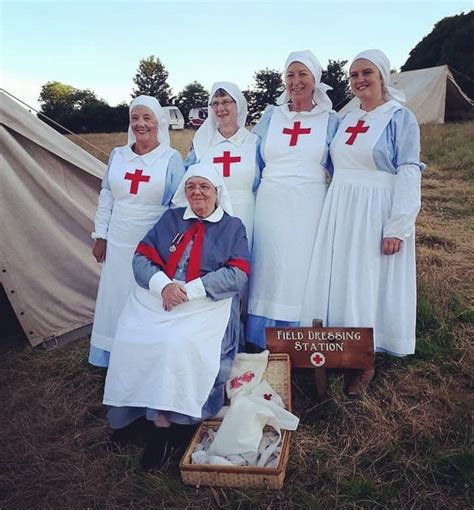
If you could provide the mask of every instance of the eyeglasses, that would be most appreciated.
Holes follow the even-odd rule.
[[[203,185],[197,184],[186,184],[185,187],[185,192],[188,193],[199,190],[203,192],[204,193],[208,193],[212,190],[218,190],[215,187],[207,184],[201,184]]]
[[[222,101],[212,101],[210,105],[212,109],[218,109],[219,106],[221,106],[226,110],[230,108],[231,104],[235,103],[235,101],[233,100],[226,99]]]

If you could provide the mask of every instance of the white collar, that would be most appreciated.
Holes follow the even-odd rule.
[[[199,218],[193,211],[190,206],[187,207],[183,215],[183,220],[192,219],[200,219],[203,221],[207,221],[212,223],[216,223],[220,221],[224,215],[224,211],[220,205],[218,205],[215,211],[209,216],[205,218]]]
[[[371,118],[376,118],[390,111],[394,111],[403,107],[398,101],[390,100],[380,105],[373,110],[369,111],[362,110],[359,103],[357,107],[351,111],[352,116],[356,118],[360,118],[364,117]]]
[[[305,111],[299,112],[293,111],[289,109],[289,102],[280,106],[279,107],[283,115],[289,119],[293,119],[296,115],[308,116],[312,116],[319,115],[328,111],[320,105],[315,105],[311,111]]]
[[[170,147],[164,144],[159,144],[156,148],[149,152],[145,154],[141,155],[135,153],[129,145],[123,147],[123,157],[126,161],[130,162],[137,158],[141,158],[145,164],[150,165],[154,163],[161,156],[165,153],[167,149],[170,149]]]
[[[248,136],[249,132],[245,127],[240,127],[231,137],[225,138],[217,129],[215,132],[211,140],[211,145],[217,145],[224,142],[229,142],[237,146],[243,144]]]

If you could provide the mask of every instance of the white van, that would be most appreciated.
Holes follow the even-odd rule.
[[[166,106],[162,109],[167,113],[169,121],[169,125],[172,130],[180,130],[184,129],[185,124],[183,115],[179,108],[175,106]]]
[[[190,110],[189,115],[189,127],[195,129],[199,128],[202,123],[207,119],[208,113],[208,108],[206,107],[202,107],[198,108],[194,108]]]

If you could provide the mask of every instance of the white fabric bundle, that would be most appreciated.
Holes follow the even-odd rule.
[[[268,362],[269,351],[266,350],[258,354],[237,353],[230,377],[226,384],[226,390],[227,396],[231,399],[238,394],[249,394],[255,387],[259,385],[261,381]]]
[[[208,454],[223,457],[231,455],[243,455],[250,465],[257,465],[258,449],[263,436],[263,430],[265,426],[269,426],[275,429],[278,436],[277,440],[273,444],[273,451],[278,446],[281,436],[280,428],[273,412],[266,407],[242,395],[238,395],[233,398],[231,406],[216,434],[215,438],[208,450]]]

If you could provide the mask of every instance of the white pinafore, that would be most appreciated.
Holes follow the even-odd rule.
[[[206,297],[197,298],[181,304],[169,312],[164,310],[162,299],[146,289],[136,286],[130,295],[119,319],[104,390],[104,404],[120,407],[124,406],[139,407],[177,412],[191,417],[200,418],[202,409],[209,396],[220,368],[221,343],[229,320],[232,298],[216,301]]]
[[[252,254],[252,276],[250,280],[249,305],[249,314],[285,321],[299,321],[301,305],[319,220],[327,189],[325,170],[321,163],[326,145],[329,113],[318,106],[310,112],[292,112],[285,106],[275,108],[271,119],[265,144],[265,166],[257,193],[254,226],[254,242]]]
[[[200,161],[204,163],[213,163],[215,167],[222,176],[228,190],[233,210],[233,216],[240,218],[245,226],[250,250],[252,246],[255,203],[255,196],[253,189],[256,172],[256,164],[257,136],[242,127],[232,141],[223,141],[217,144],[211,144]]]
[[[415,345],[416,289],[414,233],[402,242],[400,253],[393,255],[382,255],[381,250],[384,227],[391,214],[395,175],[377,169],[373,159],[374,148],[399,105],[393,102],[372,112],[364,112],[359,109],[349,113],[343,120],[331,144],[330,151],[334,167],[334,175],[326,200],[314,249],[313,262],[306,287],[301,324],[309,326],[313,318],[323,319],[324,326],[361,327],[373,327],[375,348],[401,355],[413,353]]]
[[[161,145],[152,151],[142,156],[137,156],[129,146],[118,148],[110,165],[108,177],[111,191],[114,197],[114,203],[107,235],[107,243],[106,260],[102,268],[97,298],[91,341],[92,345],[100,349],[111,351],[118,318],[131,290],[135,284],[132,267],[132,258],[137,245],[168,207],[162,205],[168,163],[173,151],[169,146]]]

